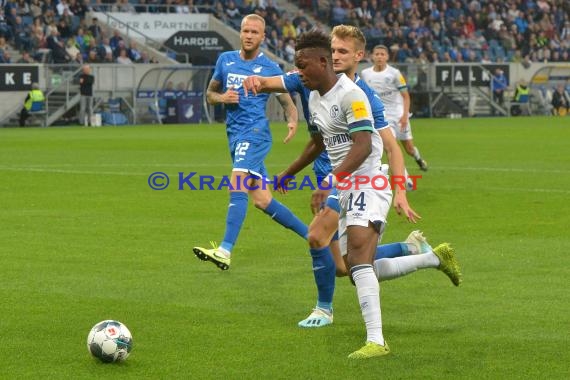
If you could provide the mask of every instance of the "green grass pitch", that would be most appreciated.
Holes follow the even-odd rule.
[[[345,357],[364,343],[365,331],[353,287],[346,277],[337,281],[334,326],[316,330],[301,330],[297,326],[315,304],[315,291],[306,243],[251,206],[227,273],[196,259],[190,248],[223,238],[228,192],[177,190],[177,172],[218,176],[229,174],[231,167],[223,125],[0,129],[0,379],[374,379],[508,379],[567,379],[570,375],[569,253],[570,201],[570,118],[522,118],[413,120],[415,140],[431,170],[422,174],[410,157],[406,159],[411,173],[423,175],[417,191],[409,194],[410,203],[423,217],[416,227],[391,212],[384,242],[402,241],[412,229],[422,229],[433,245],[446,240],[455,245],[464,273],[464,282],[458,289],[438,270],[425,270],[381,285],[383,328],[393,353],[387,357],[355,363]],[[122,365],[102,365],[88,355],[85,340],[91,326],[104,319],[119,319],[132,330],[135,346],[130,358]],[[276,174],[300,152],[308,138],[302,123],[296,140],[284,146],[285,124],[273,125],[274,146],[267,160],[269,172]],[[275,196],[307,222],[311,219],[308,190]],[[170,187],[162,191],[151,191],[146,178],[157,170],[171,176]]]

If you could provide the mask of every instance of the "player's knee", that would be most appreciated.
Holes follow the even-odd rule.
[[[259,209],[264,210],[268,207],[271,202],[273,198],[269,192],[257,190],[255,191],[250,192],[254,206]]]
[[[254,199],[253,202],[254,206],[259,209],[264,210],[268,207],[271,201],[272,200],[262,199]]]
[[[323,248],[329,245],[329,241],[328,243],[327,238],[322,232],[322,230],[316,229],[309,229],[307,239],[310,247],[316,249]]]

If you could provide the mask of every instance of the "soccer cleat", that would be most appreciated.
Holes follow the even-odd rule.
[[[407,238],[406,237],[405,243],[413,245],[417,250],[415,254],[423,254],[431,252],[433,248],[429,244],[421,231],[417,230],[411,232]]]
[[[386,341],[384,346],[373,342],[367,342],[364,346],[358,350],[348,355],[348,359],[365,359],[382,356],[389,354],[390,350]]]
[[[206,261],[210,261],[222,270],[228,270],[230,265],[230,259],[225,253],[220,250],[214,242],[211,242],[213,249],[207,249],[200,247],[194,247],[193,250],[194,254],[201,260]]]
[[[450,279],[455,286],[459,286],[462,281],[462,276],[459,264],[456,258],[454,249],[447,243],[442,243],[433,250],[434,253],[438,258],[440,262],[438,269],[444,272]]]
[[[416,160],[417,163],[419,167],[422,171],[428,171],[428,165],[426,161],[420,158],[421,159]]]
[[[316,307],[308,317],[298,323],[298,327],[309,328],[314,328],[323,327],[329,325],[333,323],[333,314],[326,311],[320,308]]]

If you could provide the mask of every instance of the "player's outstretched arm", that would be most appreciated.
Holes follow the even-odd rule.
[[[230,88],[224,93],[222,93],[222,83],[216,80],[211,80],[208,86],[206,93],[206,98],[208,103],[212,105],[223,103],[228,104],[234,104],[239,103],[239,93],[232,88]]]
[[[297,174],[315,160],[325,148],[321,134],[312,134],[311,138],[299,156],[283,171],[278,175],[277,190],[282,193],[286,192],[286,184],[292,179],[291,177]]]
[[[379,131],[381,137],[383,141],[383,145],[387,155],[393,178],[404,179],[405,174],[404,165],[404,158],[401,150],[394,136],[390,130],[390,128],[385,128]],[[393,206],[399,215],[405,215],[410,222],[416,223],[421,217],[412,209],[408,203],[405,188],[402,182],[406,181],[392,181],[394,184],[394,193]]]
[[[242,81],[242,86],[244,90],[245,96],[248,96],[250,92],[254,95],[263,92],[267,93],[276,92],[281,92],[286,91],[281,76],[266,77],[256,76],[249,76]]]
[[[301,153],[289,166],[289,167],[280,174],[292,176],[297,174],[316,159],[319,155],[325,148],[322,138],[321,134],[311,134],[311,138],[306,145],[304,149]]]
[[[295,135],[297,130],[298,124],[298,112],[296,107],[291,97],[288,93],[283,93],[277,96],[277,97],[284,111],[285,115],[287,121],[288,133],[285,139],[284,138],[284,143],[288,143]]]

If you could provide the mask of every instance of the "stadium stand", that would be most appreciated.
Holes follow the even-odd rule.
[[[293,63],[296,36],[314,27],[328,29],[340,23],[358,26],[366,35],[369,49],[378,43],[390,47],[392,61],[401,66],[418,65],[425,67],[431,63],[519,64],[526,68],[535,63],[570,62],[570,2],[565,0],[327,0],[47,0],[4,0],[0,9],[0,64],[23,63],[46,63],[70,66],[67,71],[72,72],[84,63],[118,63],[126,65],[156,63],[190,62],[187,56],[185,61],[159,43],[138,43],[124,34],[111,28],[109,20],[93,19],[92,12],[156,13],[165,14],[209,14],[238,31],[242,15],[256,13],[265,18],[267,26],[264,47],[285,62]],[[531,89],[531,101],[546,105],[545,96],[553,91],[553,85],[545,83],[545,90],[538,93],[535,85]],[[417,85],[416,90],[425,85],[425,81],[419,83],[417,79],[428,72],[412,73],[409,83]],[[476,110],[475,100],[470,98],[469,107]]]
[[[341,23],[359,26],[366,34],[370,47],[380,43],[389,47],[395,61],[401,63],[422,61],[435,62],[519,62],[523,64],[531,62],[568,62],[570,57],[570,2],[562,0],[527,0],[523,1],[473,0],[422,1],[418,0],[300,0],[292,2],[229,0],[106,0],[6,0],[0,12],[0,36],[6,40],[8,47],[0,45],[0,63],[10,63],[19,60],[19,51],[29,51],[36,62],[74,63],[91,62],[115,62],[124,48],[132,63],[151,63],[156,58],[141,55],[125,41],[125,45],[111,44],[111,55],[105,39],[113,37],[96,22],[85,17],[91,11],[145,13],[209,13],[237,29],[242,16],[255,11],[267,20],[267,36],[266,47],[280,57],[291,61],[295,37],[300,33],[315,26],[328,28]]]

